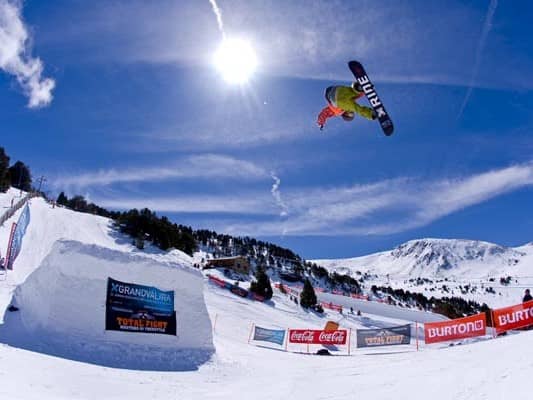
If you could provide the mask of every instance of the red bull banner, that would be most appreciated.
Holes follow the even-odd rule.
[[[499,332],[526,327],[533,324],[533,301],[529,301],[524,303],[504,308],[493,310],[493,314],[494,326],[497,330]]]
[[[310,344],[333,345],[343,345],[347,343],[348,331],[346,330],[333,330],[335,331],[317,330],[291,329],[289,331],[289,343]]]
[[[486,333],[486,317],[484,312],[476,315],[471,316],[447,321],[427,323],[424,324],[425,343],[429,344],[434,343],[480,336],[484,336]]]

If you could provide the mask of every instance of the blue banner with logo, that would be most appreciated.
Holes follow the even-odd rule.
[[[263,328],[261,327],[255,326],[254,337],[253,335],[253,340],[260,341],[264,341],[271,342],[276,344],[283,345],[285,338],[285,330],[275,330]]]
[[[30,210],[27,202],[20,216],[15,229],[10,246],[9,258],[6,262],[6,267],[9,269],[13,269],[13,264],[21,249],[22,240],[30,221]]]
[[[106,330],[113,330],[133,332],[154,333],[176,335],[176,314],[174,308],[174,291],[163,291],[158,288],[130,283],[122,282],[108,277],[106,311]]]

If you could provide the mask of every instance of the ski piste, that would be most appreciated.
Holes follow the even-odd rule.
[[[372,82],[371,81],[361,63],[357,61],[351,61],[347,64],[355,77],[358,83],[362,86],[364,93],[377,115],[377,117],[385,135],[389,136],[393,134],[394,128],[392,121],[377,93]]]

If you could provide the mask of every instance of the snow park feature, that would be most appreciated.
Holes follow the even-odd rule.
[[[165,265],[152,259],[73,241],[58,241],[38,268],[15,290],[13,302],[20,311],[6,315],[4,324],[0,326],[0,342],[11,346],[78,361],[110,367],[143,370],[178,371],[197,369],[211,357],[214,351],[210,322],[203,296],[203,279],[199,272],[187,267],[178,268]],[[135,282],[140,285],[156,287],[173,292],[174,300],[170,307],[176,310],[177,319],[176,335],[106,330],[106,297],[109,277],[117,277],[122,281]],[[124,301],[121,312],[127,316],[130,305]],[[158,315],[150,303],[147,315]],[[123,296],[122,300],[139,301],[133,296]]]
[[[400,393],[422,400],[439,385],[446,385],[448,391],[435,394],[435,400],[459,399],[482,388],[488,399],[499,399],[501,376],[505,376],[511,394],[527,392],[529,366],[533,353],[529,344],[533,332],[510,333],[495,340],[484,340],[464,346],[428,345],[417,352],[414,344],[358,348],[352,340],[350,358],[342,346],[325,346],[334,357],[314,357],[306,354],[306,347],[301,344],[288,344],[287,327],[298,327],[304,330],[323,330],[328,320],[340,324],[337,330],[376,329],[405,325],[426,316],[428,321],[446,320],[437,314],[327,293],[319,293],[335,304],[363,309],[363,316],[326,309],[323,315],[303,310],[286,295],[277,290],[269,303],[256,302],[236,295],[225,288],[226,282],[210,280],[191,266],[195,259],[175,250],[162,252],[150,247],[144,251],[137,250],[128,239],[112,229],[108,219],[52,206],[38,197],[30,202],[31,218],[14,270],[0,283],[2,308],[7,309],[11,303],[20,309],[15,312],[6,312],[0,326],[0,381],[0,397],[29,400],[118,398],[126,394],[133,399],[150,398],[159,400],[177,397],[191,399],[229,399],[237,393],[251,393],[259,386],[264,389],[254,392],[257,399],[264,400],[285,396],[288,390],[307,398],[345,398],[348,393],[356,393],[362,397],[388,398]],[[108,279],[174,292],[178,336],[104,330]],[[195,354],[174,345],[202,331],[207,340],[207,350]],[[183,318],[198,310],[205,329],[192,329],[184,336],[183,329],[190,324]],[[0,230],[0,240],[7,244],[11,222],[18,220],[17,213]],[[252,335],[253,346],[248,346],[250,327],[254,322],[264,330]],[[458,381],[454,370],[460,363],[464,379]],[[314,354],[325,347],[319,344],[310,346]],[[480,370],[480,364],[491,365],[490,370]],[[213,322],[212,332],[206,311]],[[201,363],[210,354],[209,361]]]

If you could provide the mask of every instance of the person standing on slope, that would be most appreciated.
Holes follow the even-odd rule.
[[[525,294],[523,298],[523,302],[525,303],[525,302],[533,300],[533,298],[530,293],[530,289],[526,289],[525,292]]]
[[[353,121],[355,114],[359,114],[360,116],[373,121],[377,116],[374,110],[369,107],[359,105],[356,101],[364,95],[362,88],[358,82],[354,82],[351,87],[349,86],[329,86],[325,92],[325,97],[328,103],[326,107],[322,109],[317,119],[317,123],[322,131],[328,118],[336,116],[340,116],[346,121]]]

